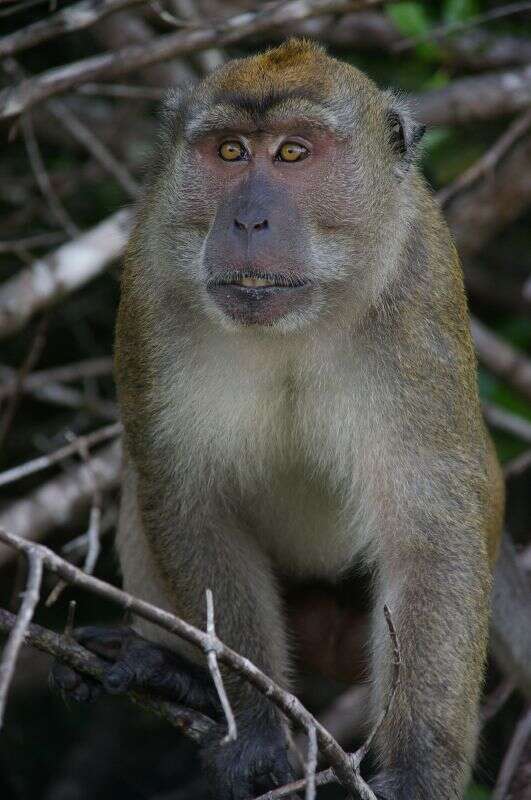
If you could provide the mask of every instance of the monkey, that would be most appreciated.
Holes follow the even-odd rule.
[[[192,88],[171,95],[166,104],[156,161],[125,257],[116,335],[116,376],[124,433],[124,473],[117,545],[125,590],[204,628],[206,588],[214,593],[217,635],[285,688],[291,686],[291,645],[278,575],[334,581],[359,566],[371,574],[371,709],[376,718],[392,691],[393,650],[382,608],[389,607],[402,655],[395,698],[375,740],[377,768],[371,784],[380,800],[458,800],[462,798],[476,751],[479,701],[488,639],[490,589],[504,513],[503,483],[494,448],[482,419],[461,267],[448,228],[417,164],[423,130],[403,99],[381,88],[357,68],[332,58],[316,43],[292,38],[274,49],[227,62]],[[243,800],[290,779],[287,723],[274,706],[238,676],[223,668],[223,676],[237,720],[238,738],[222,746],[217,737],[204,744],[203,758],[218,800]],[[97,652],[115,654],[104,685],[113,692],[132,684],[157,685],[169,695],[219,714],[216,698],[194,648],[139,618],[133,631],[86,629],[83,640]],[[87,697],[89,690],[67,671],[57,683]]]

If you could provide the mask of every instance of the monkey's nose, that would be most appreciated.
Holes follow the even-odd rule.
[[[239,231],[244,232],[251,233],[255,231],[259,231],[266,230],[269,226],[268,219],[252,219],[248,220],[235,218],[234,221],[234,227]]]

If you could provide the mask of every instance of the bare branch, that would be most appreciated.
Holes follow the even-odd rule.
[[[115,423],[95,431],[82,437],[77,437],[68,444],[52,453],[47,454],[0,473],[0,486],[14,482],[56,464],[77,452],[82,446],[87,453],[90,448],[114,438],[120,435],[122,431],[122,423]]]
[[[352,759],[338,744],[325,728],[309,713],[295,696],[285,691],[252,663],[218,640],[216,647],[216,656],[227,666],[241,675],[262,694],[270,699],[293,722],[307,730],[314,726],[322,753],[333,766],[336,779],[350,792],[358,792],[363,800],[375,800],[374,794],[360,776],[359,771]],[[198,629],[181,619],[92,576],[86,574],[42,545],[31,543],[0,528],[0,541],[21,552],[37,551],[46,567],[69,583],[96,594],[184,639],[199,648],[207,655],[211,646],[211,638],[209,634]]]
[[[504,474],[506,480],[510,479],[519,475],[531,468],[531,449],[529,449],[518,456],[512,459],[504,464]]]
[[[52,384],[62,384],[111,374],[113,369],[113,359],[108,357],[90,359],[58,367],[33,372],[23,378],[20,388],[22,392],[31,394]],[[15,371],[7,367],[0,367],[0,376],[5,382],[0,385],[0,402],[15,392],[17,387],[17,377]]]
[[[32,122],[31,114],[28,112],[22,115],[22,129],[27,152],[30,163],[36,182],[49,206],[50,210],[57,221],[68,235],[72,238],[78,235],[79,231],[57,195],[50,181],[40,150]]]
[[[531,399],[531,361],[525,357],[523,353],[514,348],[491,331],[476,318],[472,318],[471,323],[473,338],[480,361],[499,378],[505,381],[529,399]]]
[[[315,800],[316,794],[316,773],[318,753],[317,739],[315,729],[312,725],[308,731],[308,748],[305,769],[306,790],[305,795],[305,800]]]
[[[226,736],[223,741],[227,742],[236,740],[237,736],[237,728],[234,716],[225,688],[217,660],[216,650],[219,641],[215,632],[215,627],[213,597],[211,589],[206,589],[207,615],[207,634],[209,634],[211,643],[207,653],[207,660],[209,669],[221,703],[222,708],[226,718],[228,731]]]
[[[531,130],[531,111],[528,111],[512,122],[500,138],[495,142],[494,146],[490,148],[468,169],[463,173],[451,184],[440,191],[436,197],[443,208],[458,194],[469,188],[478,181],[483,179],[488,180],[493,174],[499,163],[511,150],[518,141]]]
[[[485,700],[482,706],[480,716],[482,726],[490,721],[502,708],[515,690],[515,686],[510,679],[504,678],[499,684],[488,696]]]
[[[412,98],[417,118],[428,125],[456,125],[485,120],[522,111],[528,107],[531,100],[531,65],[515,70],[457,79],[443,87],[425,92]]]
[[[35,46],[63,34],[87,28],[112,13],[133,5],[145,2],[147,0],[82,0],[81,2],[75,3],[26,27],[0,38],[0,58],[12,55],[19,51]]]
[[[531,422],[523,417],[521,417],[493,404],[484,402],[482,405],[484,416],[489,426],[501,430],[527,442],[531,443]]]
[[[492,795],[492,800],[505,800],[509,795],[510,785],[514,774],[518,766],[522,753],[531,734],[531,708],[529,706],[517,726],[512,740],[503,760],[498,777],[497,782]]]
[[[0,118],[8,118],[19,114],[35,104],[59,93],[80,85],[85,82],[111,78],[184,54],[231,44],[266,30],[318,15],[380,6],[383,0],[289,0],[284,3],[273,2],[262,5],[259,10],[241,13],[219,23],[172,33],[158,37],[148,46],[129,46],[118,51],[95,56],[47,71],[0,92]]]
[[[0,730],[2,726],[8,692],[12,680],[19,652],[40,597],[40,589],[42,580],[43,562],[40,553],[31,546],[25,550],[28,561],[28,576],[22,603],[4,649],[0,666]]]
[[[74,640],[61,635],[33,623],[28,626],[24,634],[23,643],[50,655],[79,672],[101,681],[104,673],[104,662]],[[126,696],[137,704],[168,722],[194,741],[199,742],[215,728],[216,724],[206,716],[183,706],[138,692],[125,692]],[[16,624],[16,616],[0,607],[0,632],[11,632]]]
[[[90,506],[93,488],[87,477],[85,465],[77,465],[64,474],[51,479],[21,499],[15,501],[0,511],[0,525],[15,531],[29,543],[41,539],[51,530],[69,524]],[[120,443],[116,442],[103,448],[91,457],[91,466],[101,492],[117,488],[120,476],[121,454]],[[0,552],[0,566],[10,558],[9,551],[4,548]]]
[[[117,212],[77,238],[64,244],[46,257],[38,259],[28,269],[23,269],[12,278],[4,282],[0,287],[0,338],[19,331],[35,313],[51,305],[88,282],[98,275],[115,259],[121,256],[125,247],[132,223],[132,210],[124,209]]]

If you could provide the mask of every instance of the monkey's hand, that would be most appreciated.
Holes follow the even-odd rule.
[[[285,731],[277,716],[268,710],[261,715],[255,708],[240,712],[237,719],[238,735],[235,741],[223,743],[223,734],[214,733],[201,748],[201,757],[205,770],[211,779],[211,792],[215,800],[248,800],[269,790],[288,783],[295,778],[288,759],[288,743]]]
[[[50,685],[76,701],[94,701],[103,689],[115,695],[133,689],[150,691],[217,718],[220,714],[219,700],[207,672],[200,667],[189,662],[176,653],[147,641],[129,627],[104,627],[90,626],[76,629],[73,636],[79,643],[103,659],[106,664],[102,684],[77,672],[55,660],[50,675]]]

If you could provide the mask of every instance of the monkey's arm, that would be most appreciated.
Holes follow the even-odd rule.
[[[375,664],[375,713],[384,706],[390,685],[392,665],[392,648],[383,622],[382,606],[385,602],[390,608],[400,643],[401,661],[399,685],[392,707],[379,736],[378,746],[383,770],[376,784],[384,800],[456,800],[462,796],[474,757],[477,731],[477,711],[487,644],[490,574],[484,526],[473,495],[473,478],[456,463],[443,466],[434,459],[432,465],[426,462],[416,470],[402,470],[401,485],[396,485],[384,501],[385,517],[380,518],[381,529],[373,649]],[[461,488],[470,486],[470,495]]]
[[[198,627],[206,628],[206,588],[213,590],[216,632],[224,642],[252,661],[280,684],[286,684],[286,645],[279,596],[267,558],[253,539],[244,532],[239,521],[228,517],[225,511],[205,496],[196,497],[194,502],[184,502],[183,493],[170,482],[165,483],[155,465],[146,471],[144,462],[142,477],[136,482],[139,513],[134,526],[126,526],[122,520],[118,545],[126,589],[141,597],[149,580],[150,599],[166,607]],[[276,708],[240,678],[222,668],[224,680],[238,725],[237,741],[221,746],[217,738],[203,748],[205,768],[211,773],[219,800],[240,800],[292,778],[288,762],[285,724]],[[143,635],[167,646],[179,646],[177,639],[160,639],[160,632],[138,620],[136,626]],[[154,562],[147,581],[139,571],[138,547],[144,548],[145,557],[139,560]],[[189,658],[202,658],[197,650],[183,648],[182,652]],[[136,556],[130,559],[127,554],[134,549]],[[168,463],[167,456],[162,462],[157,458],[156,463]],[[153,597],[153,591],[159,591],[159,597]]]

